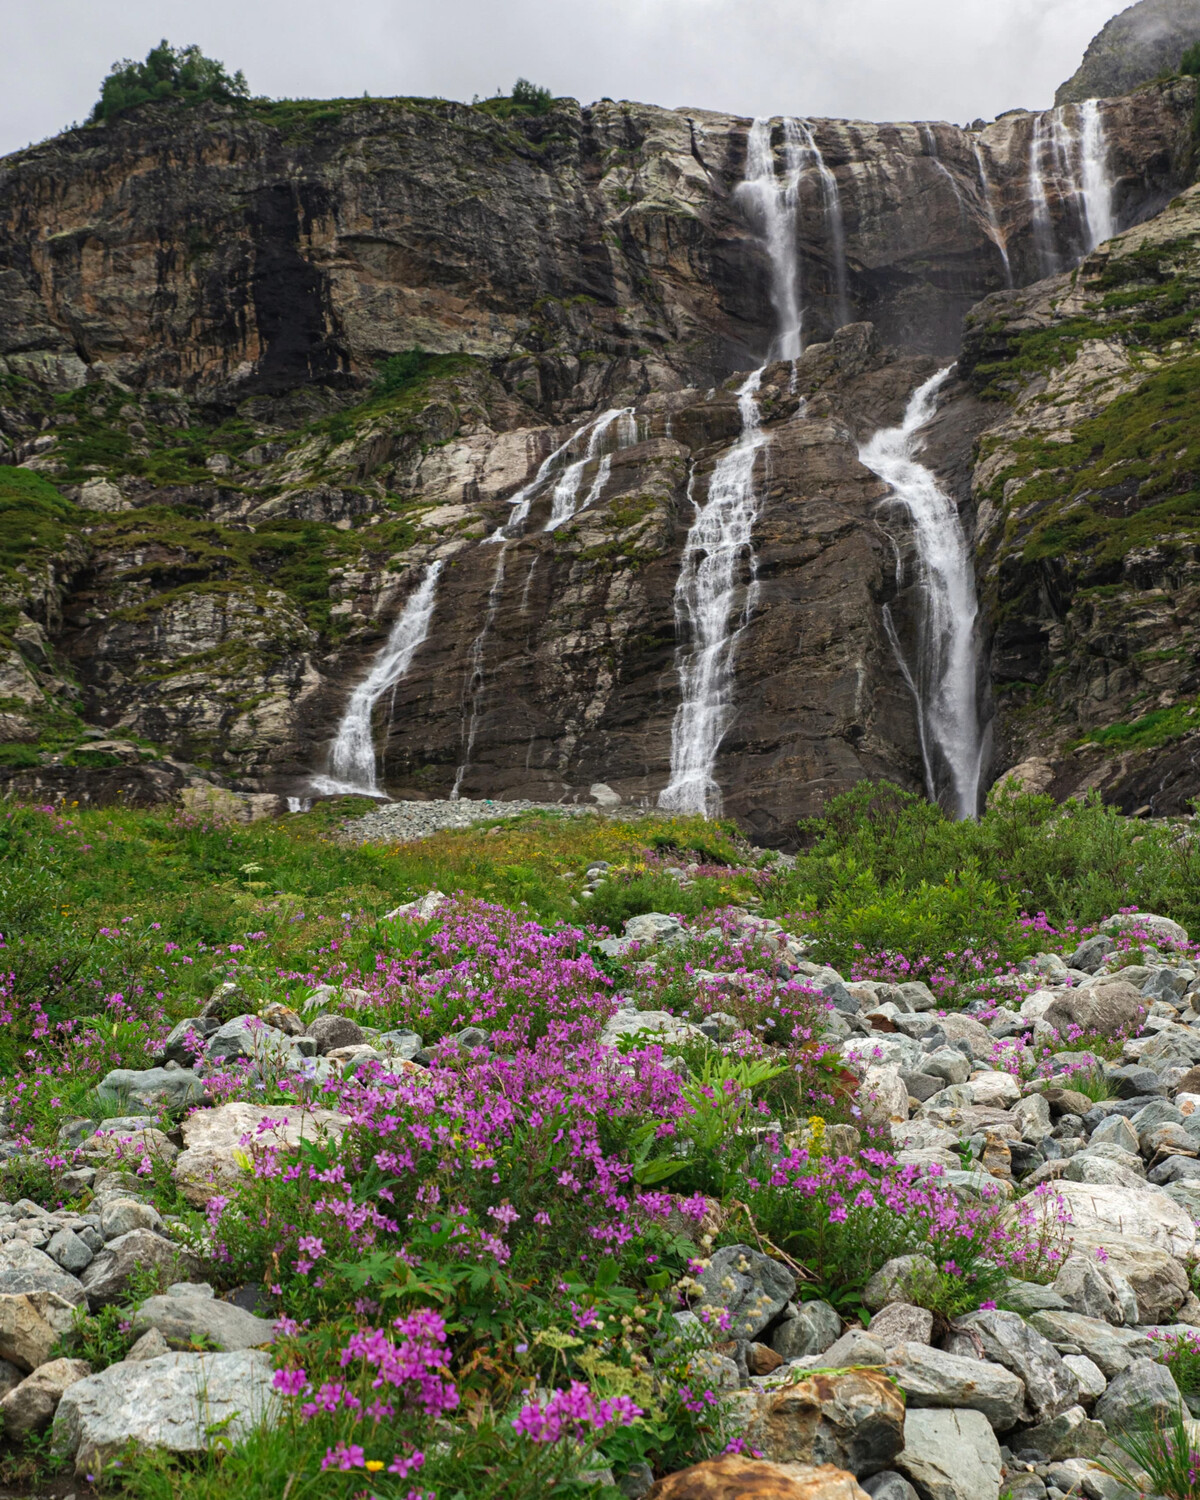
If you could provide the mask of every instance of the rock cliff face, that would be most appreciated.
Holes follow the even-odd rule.
[[[522,120],[438,101],[355,101],[339,104],[145,109],[102,130],[78,130],[0,164],[0,507],[13,545],[0,558],[0,765],[76,759],[82,731],[146,743],[254,789],[301,793],[321,770],[348,699],[433,562],[441,565],[428,637],[374,715],[381,781],[393,794],[583,798],[601,781],[631,800],[654,800],[667,781],[687,632],[674,601],[688,526],[741,426],[731,374],[762,364],[774,331],[769,258],[743,192],[749,121],[607,102]],[[980,566],[999,704],[999,764],[1043,752],[1136,707],[1146,671],[1165,695],[1189,692],[1187,671],[1161,665],[1190,629],[1155,604],[1157,666],[1093,691],[1092,648],[1127,621],[1088,570],[1029,547],[1006,505],[1033,429],[1048,422],[1060,375],[1037,366],[1044,347],[1171,346],[1131,311],[1112,336],[1082,338],[1077,303],[1125,250],[1096,252],[1079,277],[1039,278],[1072,265],[1095,238],[1081,110],[1009,115],[982,130],[813,120],[798,157],[776,127],[777,171],[796,173],[798,265],[808,347],[802,360],[763,371],[757,513],[742,572],[754,602],[736,638],[734,716],[715,767],[726,810],[762,841],[785,844],[825,797],[867,775],[923,785],[917,718],[884,628],[884,605],[906,639],[918,605],[906,539],[882,528],[883,485],[857,460],[859,443],[899,419],[911,390],[957,353],[963,317],[974,305],[962,380],[929,430],[927,454],[970,522],[978,508]],[[1138,268],[1143,245],[1176,243],[1193,200],[1159,215],[1189,173],[1195,84],[1175,79],[1102,108],[1110,212]],[[1118,308],[1157,307],[1168,323],[1192,295],[1159,267],[1119,285]],[[1049,501],[1040,490],[1019,512],[1035,530]],[[1084,680],[1096,713],[1071,717]],[[623,412],[588,454],[604,410]],[[561,480],[574,460],[574,489],[562,516]],[[1062,474],[1084,460],[1064,447]]]
[[[1200,39],[1200,0],[1141,0],[1113,17],[1091,42],[1079,69],[1056,93],[1056,105],[1075,103],[1091,98],[1105,98],[1129,93],[1142,84],[1178,69],[1183,53]]]

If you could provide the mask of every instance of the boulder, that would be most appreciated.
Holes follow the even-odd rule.
[[[133,1316],[131,1324],[132,1331],[139,1335],[153,1328],[158,1330],[170,1344],[189,1345],[202,1338],[219,1350],[232,1351],[257,1347],[271,1343],[275,1336],[275,1320],[263,1319],[230,1303],[214,1299],[210,1288],[207,1295],[175,1295],[153,1296],[142,1303]]]
[[[281,1403],[272,1386],[272,1361],[267,1353],[255,1349],[231,1353],[173,1353],[139,1363],[121,1362],[70,1386],[59,1404],[52,1430],[51,1451],[63,1458],[73,1458],[77,1477],[98,1471],[131,1444],[185,1455],[204,1452],[214,1443],[239,1442],[260,1423],[276,1421]]]
[[[137,1339],[126,1356],[126,1363],[136,1363],[150,1360],[170,1352],[170,1347],[162,1333],[156,1328],[152,1328]]]
[[[293,1070],[302,1066],[305,1058],[315,1056],[317,1048],[314,1039],[306,1036],[292,1037],[267,1025],[256,1015],[244,1013],[225,1023],[207,1040],[206,1059],[209,1064],[247,1061],[259,1069],[280,1070]]]
[[[42,1293],[53,1293],[76,1306],[86,1300],[82,1287],[76,1277],[64,1271],[50,1256],[23,1240],[10,1240],[0,1248],[0,1294],[7,1295]],[[47,1236],[47,1244],[52,1236]]]
[[[110,1071],[97,1086],[96,1092],[99,1099],[122,1102],[132,1100],[149,1108],[164,1108],[178,1110],[203,1101],[204,1085],[191,1070],[181,1067],[176,1069],[154,1068],[143,1070],[118,1069]]]
[[[1005,1432],[1015,1426],[1021,1417],[1025,1402],[1025,1388],[1023,1382],[1002,1365],[985,1360],[966,1358],[931,1348],[926,1343],[899,1344],[889,1351],[888,1371],[906,1395],[908,1409],[927,1407],[971,1409],[983,1413],[995,1431]]]
[[[1031,1411],[1038,1420],[1043,1420],[1077,1403],[1078,1383],[1049,1339],[1014,1312],[981,1308],[957,1320],[947,1346],[952,1353],[986,1358],[1003,1366],[1023,1382]]]
[[[1058,1188],[1059,1195],[1070,1211],[1075,1239],[1106,1245],[1127,1236],[1149,1243],[1179,1259],[1194,1257],[1197,1238],[1196,1227],[1187,1213],[1161,1190],[1148,1186],[1136,1188],[1099,1185],[1061,1181]]]
[[[908,1090],[898,1070],[888,1066],[873,1066],[866,1069],[858,1089],[856,1097],[864,1126],[886,1129],[894,1122],[905,1122],[908,1118]]]
[[[1090,974],[1096,973],[1106,955],[1114,950],[1116,945],[1113,939],[1106,934],[1096,934],[1082,942],[1066,960],[1067,966],[1072,969]]]
[[[617,1047],[625,1038],[636,1037],[645,1045],[671,1046],[692,1042],[708,1042],[707,1038],[698,1026],[662,1010],[641,1011],[631,1008],[624,1008],[614,1013],[606,1023],[599,1040],[604,1046]]]
[[[697,1309],[703,1321],[703,1310],[729,1312],[728,1337],[751,1340],[756,1338],[785,1307],[795,1292],[797,1278],[787,1267],[746,1245],[732,1245],[717,1250],[697,1279],[700,1289]]]
[[[4,1434],[11,1440],[42,1432],[49,1426],[62,1397],[68,1387],[91,1375],[91,1365],[82,1360],[61,1358],[43,1364],[5,1395],[0,1403]]]
[[[239,1102],[193,1113],[181,1124],[185,1148],[173,1165],[173,1175],[182,1195],[195,1206],[202,1206],[216,1193],[225,1191],[244,1174],[250,1151],[294,1146],[302,1139],[339,1139],[350,1121],[347,1116],[325,1109],[310,1110],[298,1105],[260,1106]]]
[[[1079,988],[1063,991],[1044,1014],[1043,1019],[1067,1042],[1073,1044],[1074,1036],[1080,1032],[1114,1039],[1133,1032],[1147,1005],[1136,986],[1117,976],[1093,979]]]
[[[67,1300],[54,1292],[33,1291],[21,1294],[0,1294],[0,1357],[25,1371],[30,1371],[47,1362],[58,1339],[74,1327],[76,1303]]]
[[[307,1028],[306,1035],[316,1043],[316,1051],[323,1056],[338,1048],[361,1045],[364,1040],[364,1034],[361,1027],[349,1017],[335,1014],[320,1014],[313,1019]]]
[[[950,1044],[962,1041],[968,1042],[973,1058],[989,1064],[993,1059],[995,1040],[981,1022],[961,1013],[952,1013],[938,1019],[939,1024]]]
[[[95,1309],[121,1300],[136,1274],[141,1271],[156,1269],[168,1276],[178,1277],[180,1273],[199,1269],[199,1264],[191,1253],[148,1229],[136,1228],[110,1241],[85,1270],[80,1280],[90,1306]]]
[[[1187,930],[1174,920],[1151,913],[1118,913],[1101,923],[1101,930],[1108,935],[1128,931],[1142,930],[1148,933],[1152,942],[1166,941],[1170,944],[1187,944],[1189,939]]]
[[[911,1484],[901,1475],[893,1470],[884,1470],[862,1480],[862,1488],[871,1496],[871,1500],[919,1500],[917,1493]]]
[[[904,1421],[903,1450],[896,1459],[896,1468],[911,1481],[924,1500],[997,1500],[1002,1470],[999,1444],[987,1419],[980,1412],[922,1408],[909,1411]]]
[[[825,1301],[811,1301],[785,1311],[785,1315],[769,1338],[770,1346],[786,1361],[825,1353],[841,1335],[842,1321],[840,1315]]]
[[[868,1500],[853,1475],[832,1465],[777,1464],[726,1453],[660,1479],[646,1492],[645,1500]]]
[[[1021,1445],[1038,1452],[1048,1461],[1076,1458],[1087,1458],[1098,1454],[1106,1441],[1107,1435],[1103,1423],[1089,1419],[1082,1405],[1076,1405],[1038,1425],[1027,1429],[1020,1437]]]
[[[1100,1368],[1085,1355],[1065,1355],[1062,1359],[1079,1381],[1081,1402],[1085,1405],[1090,1404],[1103,1394],[1108,1384]]]
[[[822,1361],[828,1368],[874,1365],[885,1365],[887,1358],[887,1352],[883,1344],[859,1327],[851,1327],[823,1354]]]
[[[744,1393],[747,1419],[743,1434],[748,1447],[777,1463],[833,1464],[860,1477],[890,1466],[904,1442],[904,1403],[894,1384],[881,1372],[849,1370],[815,1374],[788,1386],[759,1393]]]
[[[193,1017],[182,1020],[176,1024],[154,1057],[161,1063],[174,1061],[184,1068],[191,1068],[196,1059],[203,1056],[205,1040],[216,1031],[221,1023],[214,1017]]]
[[[163,1225],[161,1217],[153,1206],[136,1200],[121,1198],[111,1198],[104,1203],[100,1212],[100,1233],[105,1241],[112,1241],[135,1229],[161,1231]]]
[[[638,943],[651,948],[660,944],[672,945],[685,939],[686,934],[679,918],[668,914],[652,912],[630,917],[624,924],[623,935],[626,941]]]
[[[887,1303],[872,1316],[868,1328],[869,1334],[888,1350],[899,1344],[930,1344],[932,1339],[933,1315],[928,1309],[901,1302]]]
[[[1143,1334],[1133,1329],[1114,1327],[1105,1322],[1071,1312],[1047,1310],[1032,1313],[1029,1320],[1034,1329],[1055,1345],[1061,1344],[1072,1352],[1078,1349],[1094,1362],[1109,1381],[1135,1359],[1152,1358],[1156,1352],[1155,1345]]]
[[[94,1253],[85,1241],[70,1228],[65,1227],[56,1231],[46,1246],[46,1254],[51,1258],[67,1273],[76,1276],[88,1265],[93,1258]]]
[[[1118,1433],[1138,1424],[1142,1420],[1148,1420],[1160,1425],[1170,1420],[1175,1413],[1189,1416],[1172,1376],[1165,1366],[1150,1359],[1135,1359],[1111,1379],[1106,1390],[1096,1403],[1094,1415],[1113,1433]]]
[[[1124,1277],[1092,1256],[1071,1254],[1063,1265],[1054,1281],[1054,1289],[1063,1299],[1071,1310],[1089,1317],[1103,1320],[1114,1325],[1134,1325],[1139,1321],[1137,1300],[1132,1288]]]

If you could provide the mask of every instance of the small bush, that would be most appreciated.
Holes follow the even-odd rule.
[[[138,105],[168,99],[191,103],[217,99],[228,100],[249,98],[249,88],[241,70],[230,77],[222,63],[203,55],[196,45],[174,48],[165,39],[149,52],[144,63],[127,60],[115,63],[102,85],[100,98],[94,107],[91,118],[95,122],[109,120]]]
[[[514,85],[511,94],[512,101],[519,109],[528,114],[541,115],[548,113],[553,108],[554,98],[549,90],[535,85],[526,79],[520,77]]]
[[[1180,64],[1180,72],[1185,75],[1192,76],[1200,76],[1200,40],[1190,46],[1183,54]]]
[[[373,394],[380,396],[395,395],[412,385],[425,373],[432,357],[418,346],[390,357],[379,367],[377,376],[372,387]]]

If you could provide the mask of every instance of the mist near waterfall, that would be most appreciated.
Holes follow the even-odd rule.
[[[605,96],[755,115],[837,116],[870,119],[946,119],[962,122],[1015,107],[1046,108],[1100,26],[1125,7],[1119,0],[1010,0],[913,0],[898,6],[890,0],[609,0],[603,5],[545,0],[463,0],[451,7],[431,7],[414,0],[345,0],[332,27],[324,0],[209,0],[202,10],[180,0],[128,0],[120,7],[96,7],[87,0],[55,0],[53,27],[40,7],[8,7],[0,56],[0,153],[13,151],[86,117],[113,60],[143,54],[165,34],[245,70],[253,91],[276,97],[435,95],[466,100],[509,87],[521,75],[586,103]]]

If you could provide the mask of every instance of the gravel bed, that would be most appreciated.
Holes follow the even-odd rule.
[[[619,818],[638,818],[653,814],[653,809],[629,807],[604,808],[586,803],[547,803],[524,800],[509,801],[457,799],[438,799],[423,801],[397,801],[385,803],[375,810],[344,825],[344,836],[354,842],[412,842],[446,829],[466,828],[476,823],[517,816],[532,811],[546,811],[569,815],[601,815]]]

